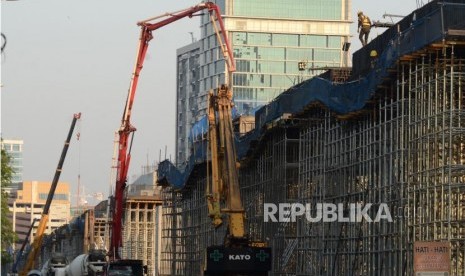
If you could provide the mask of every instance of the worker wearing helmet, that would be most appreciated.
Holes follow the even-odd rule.
[[[358,27],[357,31],[359,34],[359,38],[362,43],[363,47],[364,46],[366,45],[368,41],[368,37],[370,32],[371,26],[371,22],[369,18],[369,17],[364,15],[363,12],[359,11],[357,15],[358,15]]]

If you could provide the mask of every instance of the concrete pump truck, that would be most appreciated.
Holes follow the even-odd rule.
[[[119,137],[118,141],[119,145],[117,163],[116,183],[112,219],[110,253],[111,261],[108,268],[117,267],[122,261],[119,255],[119,249],[122,244],[122,223],[124,203],[124,193],[127,183],[127,175],[131,156],[130,151],[133,139],[133,135],[136,129],[130,122],[131,114],[140,75],[150,41],[153,37],[152,32],[185,17],[194,17],[198,11],[207,10],[227,67],[227,72],[224,84],[215,91],[210,92],[208,103],[209,145],[211,157],[212,179],[211,184],[206,193],[209,215],[212,219],[212,224],[216,228],[223,224],[223,217],[227,218],[227,233],[224,244],[206,248],[206,275],[266,275],[271,268],[271,250],[262,243],[250,242],[245,221],[245,212],[241,202],[236,161],[236,154],[232,121],[233,95],[229,82],[235,69],[235,63],[220,11],[218,6],[211,2],[205,2],[181,11],[167,13],[137,23],[141,28],[139,45],[132,77],[120,128],[118,132]]]

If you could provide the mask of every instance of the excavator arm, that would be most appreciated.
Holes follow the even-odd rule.
[[[212,90],[209,94],[208,119],[209,125],[209,146],[211,154],[212,181],[211,186],[207,192],[209,210],[209,214],[215,227],[221,226],[222,222],[221,214],[224,213],[228,214],[228,236],[226,240],[226,244],[242,243],[247,242],[246,233],[244,223],[244,211],[242,205],[240,194],[236,161],[237,160],[234,139],[234,135],[232,121],[232,110],[233,106],[231,89],[227,85],[222,85],[214,95]],[[220,200],[225,199],[226,208],[221,209]]]
[[[223,222],[223,214],[227,220],[226,237],[222,246],[208,246],[206,252],[206,266],[205,275],[266,275],[271,268],[271,248],[265,246],[264,242],[250,240],[245,225],[246,218],[241,199],[238,177],[237,161],[232,120],[232,111],[233,105],[231,88],[223,84],[214,94],[213,90],[209,93],[208,112],[209,129],[208,127],[210,158],[211,178],[207,175],[207,200],[209,215],[212,219],[213,227],[219,227]]]
[[[222,52],[228,66],[229,74],[235,70],[235,65],[230,46],[218,6],[211,2],[205,2],[184,10],[165,14],[138,22],[141,29],[137,54],[122,120],[121,126],[118,132],[119,142],[117,165],[116,182],[112,220],[110,248],[110,255],[114,261],[120,258],[118,251],[122,244],[122,223],[124,200],[124,193],[127,183],[127,177],[131,156],[130,152],[133,139],[133,135],[136,129],[131,123],[130,120],[140,74],[143,66],[149,43],[153,38],[152,32],[162,27],[181,19],[185,17],[192,17],[198,12],[204,10],[208,10]],[[150,23],[155,20],[160,20],[154,23]]]
[[[270,248],[252,246],[248,238],[245,228],[245,213],[243,209],[240,194],[236,164],[236,154],[232,121],[232,91],[228,84],[235,69],[235,63],[219,9],[214,3],[206,2],[178,12],[168,13],[142,21],[137,23],[141,28],[138,50],[119,133],[119,142],[117,166],[114,209],[111,232],[110,255],[115,265],[120,258],[118,250],[122,244],[122,226],[124,191],[127,183],[127,175],[131,157],[130,152],[134,133],[136,129],[130,122],[131,115],[140,73],[142,69],[149,43],[153,38],[152,32],[164,26],[186,17],[193,17],[198,11],[207,10],[228,70],[225,78],[226,84],[221,86],[216,93],[210,93],[208,110],[209,122],[209,142],[211,155],[212,177],[213,181],[208,186],[207,194],[208,210],[214,226],[217,227],[223,223],[222,214],[227,214],[228,220],[228,235],[222,247],[210,247],[206,249],[208,256],[222,250],[226,255],[237,254],[247,254],[252,262],[245,263],[243,267],[231,263],[224,265],[207,261],[207,272],[253,272],[253,275],[265,275],[271,265],[270,258],[271,252]],[[259,258],[261,263],[255,263],[257,256],[266,256]],[[155,20],[159,22],[150,23]],[[221,208],[223,204],[226,208]]]

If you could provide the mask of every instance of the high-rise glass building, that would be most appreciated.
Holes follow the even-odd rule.
[[[252,113],[254,109],[269,102],[286,89],[304,80],[321,73],[329,68],[349,66],[348,52],[342,50],[344,42],[349,42],[351,18],[350,16],[351,0],[220,0],[214,1],[221,9],[236,63],[236,70],[230,82],[233,86],[234,100],[237,110],[241,114]],[[206,114],[207,97],[209,89],[214,89],[225,82],[226,66],[207,12],[201,19],[201,32],[199,62],[200,69],[198,78],[197,107],[193,112],[188,105],[185,111],[191,113],[190,117],[183,121],[184,128],[189,128]],[[188,154],[185,150],[188,142],[185,136],[180,148],[182,135],[177,132],[177,163],[183,162]],[[180,84],[182,80],[178,78],[178,95],[182,94]],[[186,112],[178,108],[178,116]]]
[[[22,181],[23,163],[23,140],[15,139],[6,139],[2,140],[1,147],[8,153],[11,158],[11,165],[13,170],[12,181],[12,186],[16,186]]]
[[[198,118],[197,114],[201,103],[201,99],[199,96],[199,70],[200,42],[198,41],[177,50],[177,96],[176,117],[176,136],[177,160],[186,160],[187,158],[189,144],[188,140],[191,128]]]

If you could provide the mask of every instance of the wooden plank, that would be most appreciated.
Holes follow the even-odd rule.
[[[405,55],[399,58],[400,61],[410,61],[415,60],[415,57],[414,57],[410,55]]]
[[[449,29],[447,32],[448,35],[457,36],[465,36],[465,30],[459,29]]]

